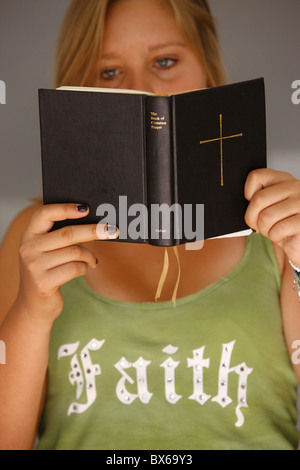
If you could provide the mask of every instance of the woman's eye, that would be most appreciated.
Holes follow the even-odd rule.
[[[107,69],[101,73],[101,77],[106,80],[112,80],[116,78],[119,73],[120,72],[116,69]]]
[[[171,67],[177,62],[176,59],[166,58],[160,58],[162,59],[158,59],[155,63],[159,68],[166,69]]]

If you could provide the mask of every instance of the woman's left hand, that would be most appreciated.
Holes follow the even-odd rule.
[[[289,259],[298,266],[300,266],[300,181],[288,173],[270,169],[259,169],[251,172],[248,176],[245,186],[245,196],[250,202],[245,215],[245,221],[252,229],[266,237],[280,246],[284,251]]]

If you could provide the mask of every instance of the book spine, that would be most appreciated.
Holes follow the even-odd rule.
[[[174,170],[173,137],[172,98],[165,96],[145,96],[146,156],[147,203],[148,217],[148,240],[149,244],[159,246],[172,246],[178,243],[174,239],[174,220],[176,216],[175,212],[176,210],[174,190]]]

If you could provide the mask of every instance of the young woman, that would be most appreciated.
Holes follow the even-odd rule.
[[[84,218],[89,208],[74,203],[31,207],[21,213],[11,225],[1,247],[0,276],[1,321],[0,338],[6,345],[6,365],[0,366],[0,448],[5,449],[32,449],[39,428],[39,449],[296,449],[298,441],[296,426],[297,378],[300,372],[295,359],[295,341],[300,339],[300,307],[297,294],[293,290],[293,271],[288,260],[300,266],[300,183],[289,174],[270,170],[258,170],[250,173],[245,186],[245,196],[250,201],[245,217],[248,224],[257,233],[248,237],[205,241],[202,250],[189,251],[180,246],[181,279],[175,308],[170,300],[177,274],[175,257],[170,253],[170,270],[159,303],[153,300],[162,267],[162,252],[160,248],[101,241],[118,235],[105,227],[97,237],[96,226],[85,225],[49,232],[55,220]],[[74,0],[70,6],[59,43],[56,85],[83,85],[135,89],[160,93],[169,93],[219,85],[225,80],[212,17],[206,0]]]

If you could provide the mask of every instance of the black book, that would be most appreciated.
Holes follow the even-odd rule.
[[[66,87],[55,90],[40,89],[39,96],[44,204],[71,202],[88,204],[91,213],[83,219],[55,223],[54,229],[70,224],[81,223],[108,223],[119,227],[120,233],[118,241],[150,244],[160,246],[173,246],[197,240],[229,235],[250,233],[243,218],[248,204],[244,197],[244,186],[249,171],[266,166],[266,136],[264,79],[254,80],[212,88],[171,95],[155,95],[127,90]]]

